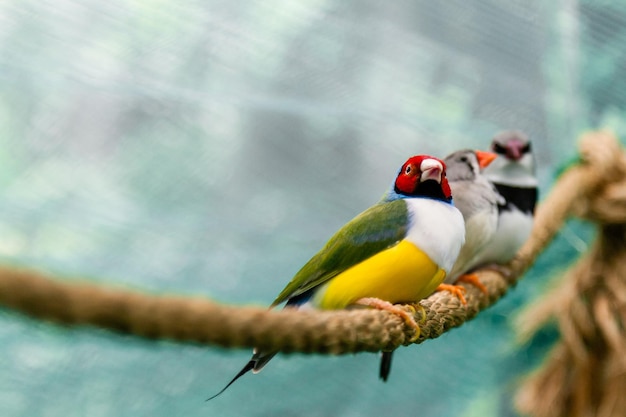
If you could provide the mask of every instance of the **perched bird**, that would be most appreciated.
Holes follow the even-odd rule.
[[[538,195],[534,158],[531,151],[531,143],[524,133],[517,131],[504,131],[494,136],[490,147],[492,154],[467,150],[456,152],[446,157],[444,161],[447,166],[447,175],[454,199],[454,203],[464,216],[466,232],[466,240],[452,269],[439,289],[446,289],[454,293],[464,302],[463,287],[447,286],[461,280],[470,282],[486,293],[486,288],[471,271],[483,267],[493,268],[504,274],[509,274],[508,270],[502,265],[511,261],[517,252],[528,238],[532,228],[534,211]],[[383,352],[379,372],[380,378],[386,381],[391,370],[392,352]],[[493,153],[499,157],[494,159]]]
[[[487,291],[474,275],[462,275],[481,265],[484,261],[484,249],[496,236],[498,225],[499,212],[498,207],[504,204],[505,200],[498,192],[483,172],[497,158],[498,154],[467,149],[455,152],[443,159],[448,167],[448,177],[450,186],[455,196],[455,205],[461,212],[465,220],[466,240],[452,269],[445,280],[445,284],[453,284],[460,279],[471,282],[482,290]]]
[[[534,212],[538,196],[538,182],[535,171],[535,160],[532,152],[530,139],[522,132],[518,131],[503,131],[494,136],[490,149],[500,156],[482,172],[495,187],[503,199],[498,205],[498,226],[494,237],[482,251],[482,255],[477,261],[477,266],[488,266],[496,269],[503,273],[508,274],[507,270],[500,265],[510,262],[521,247],[529,237],[533,226]]]
[[[492,239],[496,232],[498,220],[498,203],[504,201],[493,186],[481,172],[485,168],[498,157],[495,153],[470,150],[466,149],[452,153],[444,159],[447,169],[447,176],[454,200],[454,204],[461,212],[464,218],[465,226],[465,242],[452,268],[445,279],[445,283],[440,285],[436,290],[448,290],[457,296],[465,305],[464,287],[453,285],[458,278],[462,277],[480,287],[484,287],[480,282],[462,274],[476,266],[476,258],[480,256],[481,249]],[[387,380],[391,369],[392,351],[382,352],[379,375],[383,382]]]
[[[415,303],[431,294],[443,280],[452,267],[464,242],[465,229],[461,213],[454,207],[443,161],[430,156],[418,155],[410,158],[403,164],[391,188],[378,203],[351,220],[332,236],[325,246],[300,269],[270,306],[274,307],[286,301],[286,307],[299,308],[309,306],[320,309],[339,309],[361,305],[387,310],[399,315],[419,333],[419,327],[410,314],[393,303]],[[210,399],[222,393],[236,380],[249,371],[258,372],[277,353],[254,350],[252,358],[236,376],[219,392]]]
[[[534,211],[538,194],[534,158],[531,151],[531,143],[525,134],[519,131],[504,131],[495,135],[490,146],[491,151],[498,157],[485,164],[481,153],[476,153],[476,158],[472,158],[470,150],[456,152],[445,158],[449,183],[455,199],[455,205],[463,214],[466,226],[466,241],[451,271],[446,278],[446,283],[452,283],[459,279],[470,281],[483,290],[486,290],[476,276],[468,273],[480,267],[494,268],[504,273],[508,273],[502,265],[512,260],[519,249],[528,238],[532,228]]]

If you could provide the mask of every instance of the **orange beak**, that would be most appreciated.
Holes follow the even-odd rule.
[[[476,150],[475,152],[480,168],[483,169],[487,167],[498,155],[496,153],[483,151]]]

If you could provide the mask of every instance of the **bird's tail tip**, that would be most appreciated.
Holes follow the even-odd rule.
[[[384,382],[386,382],[389,376],[391,369],[391,364],[393,355],[393,351],[383,351],[381,357],[380,367],[379,374],[379,378]]]
[[[245,374],[251,370],[255,369],[255,368],[257,361],[255,360],[250,360],[233,378],[228,384],[217,393],[214,395],[206,399],[205,402],[207,402],[217,397],[223,393],[227,389],[238,379]]]

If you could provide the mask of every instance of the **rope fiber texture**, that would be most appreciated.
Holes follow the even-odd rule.
[[[151,339],[166,339],[232,348],[247,347],[270,351],[341,354],[368,351],[392,350],[402,345],[409,345],[414,331],[395,315],[384,311],[365,309],[331,311],[270,310],[258,307],[226,306],[198,297],[149,294],[120,288],[112,288],[77,280],[55,279],[39,272],[0,266],[0,306],[20,312],[31,317],[71,326],[94,326]],[[465,284],[467,305],[463,306],[455,296],[445,291],[436,293],[420,302],[425,311],[425,319],[418,309],[415,315],[422,331],[415,343],[435,338],[469,320],[502,297],[534,261],[537,256],[552,239],[568,216],[575,212],[591,218],[626,218],[626,182],[612,183],[623,178],[624,158],[615,136],[602,131],[584,135],[580,144],[581,161],[561,175],[550,194],[537,208],[535,224],[531,236],[510,265],[508,274],[492,270],[477,271],[488,292],[487,296],[474,286]],[[609,207],[600,200],[587,198],[599,192],[621,202],[621,210],[615,210],[615,203]]]
[[[527,340],[549,322],[556,323],[561,337],[551,351],[542,367],[524,382],[516,397],[518,410],[536,417],[569,416],[623,417],[626,409],[626,378],[626,157],[615,140],[608,143],[589,144],[589,159],[594,167],[594,175],[600,175],[600,183],[573,207],[575,215],[594,222],[597,227],[597,236],[589,251],[566,272],[559,286],[528,307],[526,312],[520,316],[517,327],[522,339]]]

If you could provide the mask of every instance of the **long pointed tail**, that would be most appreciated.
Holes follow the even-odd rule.
[[[238,379],[244,375],[251,370],[255,373],[260,372],[267,363],[275,356],[277,352],[260,352],[255,348],[253,352],[253,355],[249,362],[242,368],[224,388],[216,394],[207,399],[206,401],[212,400],[224,392],[228,388]]]
[[[255,368],[256,360],[250,360],[234,377],[225,387],[216,394],[205,400],[205,401],[209,401],[215,398],[221,394],[228,388],[238,379],[245,374],[251,370]]]
[[[390,373],[393,353],[393,351],[383,351],[381,357],[379,376],[384,382],[386,382]]]

